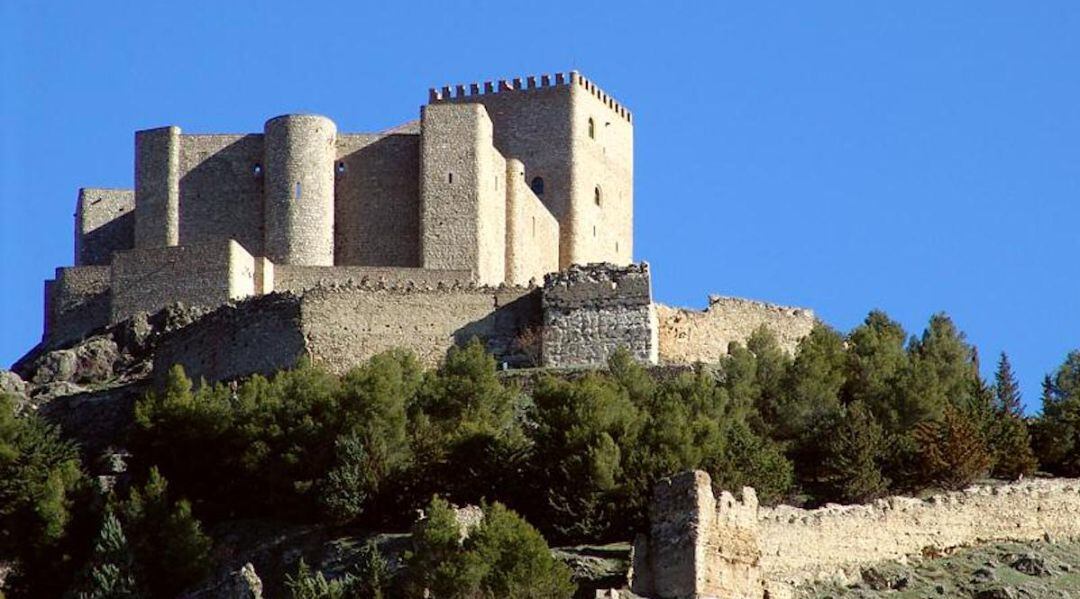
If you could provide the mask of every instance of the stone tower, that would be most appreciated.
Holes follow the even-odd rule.
[[[264,127],[265,161],[265,233],[264,243],[266,256],[275,263],[311,266],[332,266],[334,262],[334,243],[336,124],[328,118],[316,115],[283,115],[267,121]]]
[[[625,265],[632,260],[633,168],[633,128],[631,112],[576,71],[566,75],[544,76],[441,88],[429,90],[429,106],[444,104],[481,104],[492,124],[494,145],[505,158],[519,160],[526,166],[525,179],[558,221],[560,230],[559,267],[565,269],[571,264],[606,262]]]

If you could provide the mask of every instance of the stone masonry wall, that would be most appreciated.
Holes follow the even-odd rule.
[[[466,286],[472,283],[473,277],[471,271],[451,270],[435,270],[416,268],[393,267],[343,266],[324,267],[314,266],[276,265],[273,272],[272,290],[282,292],[287,291],[298,292],[319,286],[350,285],[363,287],[380,284],[406,288],[410,288]]]
[[[1009,484],[974,486],[964,491],[939,494],[924,499],[892,497],[864,505],[830,506],[809,510],[790,507],[758,508],[751,489],[744,489],[741,503],[725,492],[715,500],[708,476],[702,472],[681,474],[657,485],[650,510],[649,540],[637,542],[632,588],[638,593],[663,598],[748,597],[790,597],[797,585],[814,580],[857,577],[864,566],[984,542],[1080,536],[1080,479],[1035,479]]]
[[[508,159],[506,175],[507,189],[506,256],[506,283],[514,285],[527,285],[531,282],[540,283],[545,275],[559,270],[559,227],[556,219],[529,187],[524,177],[525,168],[519,159]]]
[[[731,342],[745,343],[752,333],[763,325],[775,334],[782,348],[792,354],[799,341],[810,332],[816,321],[814,313],[807,309],[787,307],[733,297],[711,296],[705,311],[657,305],[659,325],[659,356],[661,363],[714,363],[727,354],[728,347]]]
[[[264,136],[260,134],[228,135],[186,135],[180,135],[179,168],[179,244],[186,245],[234,239],[253,255],[263,255],[263,164]]]
[[[546,276],[542,295],[543,315],[542,347],[543,363],[548,367],[592,365],[602,365],[618,347],[626,347],[637,360],[653,364],[657,363],[657,319],[651,296],[651,283],[648,264],[641,263],[622,267],[606,264],[577,266]]]
[[[213,307],[253,294],[255,286],[255,260],[235,241],[223,240],[196,245],[140,249],[116,254],[111,267],[111,321],[116,322],[130,317],[139,312],[153,313],[170,304],[180,302],[193,306]]]
[[[91,331],[109,324],[110,295],[109,290],[109,266],[78,266],[69,268],[57,268],[54,279],[45,283],[45,311],[43,340],[50,344],[57,344],[81,338]]]
[[[420,267],[419,244],[419,157],[420,137],[416,134],[339,134],[337,138],[334,233],[335,265]]]
[[[75,239],[75,255],[74,262],[76,266],[97,265],[107,265],[113,252],[132,249],[134,245],[134,215],[135,199],[133,190],[89,188],[82,188],[79,192],[76,210]]]
[[[335,372],[343,372],[378,353],[397,348],[411,349],[425,365],[436,365],[453,345],[462,345],[477,336],[500,361],[516,363],[526,359],[515,347],[517,336],[522,330],[539,324],[539,292],[522,288],[490,288],[466,286],[434,289],[411,289],[404,287],[374,285],[367,287],[317,288],[304,293],[301,303],[303,330],[309,352],[315,360]]]

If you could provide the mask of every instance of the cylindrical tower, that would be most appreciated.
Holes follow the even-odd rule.
[[[283,115],[267,121],[264,127],[264,149],[265,254],[273,263],[321,266],[331,266],[334,262],[334,163],[336,156],[336,124],[328,118],[317,115]]]

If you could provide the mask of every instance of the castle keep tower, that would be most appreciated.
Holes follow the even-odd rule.
[[[332,266],[334,262],[334,223],[335,201],[334,195],[336,146],[336,124],[328,118],[316,115],[283,115],[267,121],[264,128],[265,176],[264,190],[265,206],[265,256],[275,263],[314,266]]]
[[[596,262],[627,264],[632,260],[633,168],[633,125],[631,112],[577,72],[540,76],[456,86],[429,90],[429,105],[460,103],[483,105],[493,125],[494,145],[505,158],[519,159],[525,165],[525,179],[532,190],[557,219],[560,228],[559,267]]]

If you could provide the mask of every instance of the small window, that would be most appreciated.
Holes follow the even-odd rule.
[[[297,200],[301,199],[301,193],[302,189],[300,181],[295,184],[295,199]]]
[[[590,117],[588,120],[588,134],[590,138],[595,139],[595,123],[594,119]]]
[[[453,173],[451,172],[449,173],[448,174],[448,183],[452,184],[453,182]]]
[[[259,163],[255,163],[253,166],[252,170],[254,175],[258,177],[259,176],[261,176],[262,172],[262,165]]]
[[[346,164],[343,162],[338,162],[336,167],[337,173],[342,174],[346,173]]]
[[[600,187],[596,186],[594,189],[594,202],[596,206],[601,206],[602,202],[602,192]]]
[[[532,236],[535,237],[536,233],[536,218],[534,215],[531,222],[532,226]]]
[[[592,227],[592,231],[593,237],[596,237],[597,233],[597,229],[595,225]]]
[[[530,186],[534,194],[538,196],[543,196],[544,192],[544,180],[539,176],[533,178]]]

